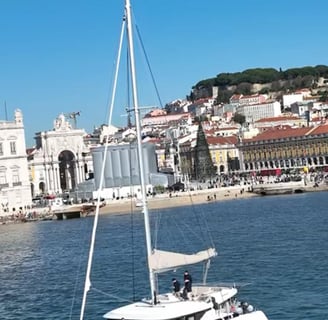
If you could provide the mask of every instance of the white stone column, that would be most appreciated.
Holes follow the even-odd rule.
[[[47,169],[48,185],[48,192],[49,194],[53,193],[53,181],[51,173],[51,165],[48,165]]]
[[[81,171],[79,158],[77,158],[76,166],[77,176],[77,184],[82,182],[81,175]]]
[[[83,166],[80,162],[79,170],[80,172],[81,182],[84,182],[85,180],[84,174],[83,171]]]
[[[45,181],[44,187],[45,185],[44,189],[44,193],[47,193],[49,189],[49,181],[47,175],[47,167],[45,155],[43,157],[43,167],[42,171],[43,169],[44,183]]]
[[[56,163],[54,164],[54,168],[55,184],[55,191],[59,193],[61,193],[60,181],[59,172],[59,167],[58,163]]]
[[[56,192],[56,181],[55,170],[53,160],[51,164],[51,168],[52,184],[52,190],[55,194]]]

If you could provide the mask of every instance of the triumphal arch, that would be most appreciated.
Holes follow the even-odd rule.
[[[74,127],[66,115],[60,114],[54,121],[52,130],[40,132],[35,135],[36,146],[29,151],[28,158],[28,162],[31,179],[32,196],[42,194],[54,195],[66,192],[76,190],[78,184],[92,177],[93,171],[92,158],[90,152],[90,148],[85,142],[85,138],[87,134],[84,129],[78,129]]]

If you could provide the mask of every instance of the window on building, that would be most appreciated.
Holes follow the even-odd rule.
[[[22,202],[22,197],[21,190],[17,190],[15,194],[16,202],[18,204]],[[22,211],[22,207],[19,207],[20,212]]]
[[[0,185],[3,185],[7,183],[6,174],[7,173],[3,170],[1,170],[0,173]]]
[[[4,143],[0,142],[0,156],[4,155],[3,154],[3,144]]]
[[[15,141],[11,141],[10,144],[10,150],[12,155],[16,154],[16,142]]]
[[[19,175],[19,171],[18,169],[14,169],[12,172],[13,181],[14,185],[15,183],[19,183],[20,181]]]

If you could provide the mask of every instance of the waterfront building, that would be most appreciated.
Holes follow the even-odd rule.
[[[240,129],[239,127],[230,125],[232,126],[222,126],[214,129],[214,135],[217,136],[221,136],[225,137],[229,136],[236,135],[239,133]]]
[[[276,117],[280,115],[281,115],[281,106],[279,102],[277,101],[266,101],[268,102],[258,104],[242,105],[240,105],[237,109],[237,113],[244,115],[246,119],[246,122],[251,123],[260,119],[271,117]]]
[[[172,175],[172,183],[178,181],[179,177],[178,154],[177,145],[175,140],[167,139],[146,139],[144,140],[156,145],[156,152],[158,168],[159,172],[163,172],[164,173]]]
[[[238,104],[221,104],[217,105],[214,105],[213,108],[213,115],[224,119],[228,118],[228,120],[230,120],[237,110]]]
[[[192,179],[194,170],[194,151],[196,144],[196,136],[190,135],[183,137],[178,141],[178,166],[181,178],[181,181],[187,184],[189,184],[190,179]]]
[[[242,166],[245,171],[258,171],[266,169],[289,169],[296,168],[301,169],[305,167],[310,168],[318,168],[325,169],[328,165],[328,124],[323,125],[297,128],[291,128],[286,126],[268,129],[254,137],[247,139],[241,139],[238,146],[242,154],[243,162]]]
[[[311,111],[309,115],[309,123],[312,125],[318,125],[324,123],[328,117],[328,102],[315,102],[313,103],[309,103],[313,105],[312,106]]]
[[[233,171],[238,171],[240,168],[239,161],[240,155],[237,146],[238,139],[237,135],[232,134],[228,136],[215,135],[217,129],[212,131],[204,130],[212,162],[216,169],[217,174],[225,173],[226,174]],[[197,138],[193,135],[179,138],[178,149],[178,159],[180,175],[182,177],[182,181],[187,181],[192,178],[192,176],[195,160],[195,149],[197,145]]]
[[[259,104],[263,103],[267,100],[267,96],[265,95],[260,94],[256,93],[256,94],[249,95],[237,94],[233,94],[230,98],[229,100],[230,104],[237,105],[235,106],[246,105]]]
[[[191,115],[188,111],[183,113],[167,114],[163,114],[155,116],[150,116],[144,117],[141,121],[141,123],[142,127],[149,126],[153,126],[166,125],[169,123],[175,124],[182,123],[187,123],[191,117]]]
[[[15,213],[23,213],[32,204],[31,189],[29,179],[27,159],[26,151],[25,136],[23,120],[23,115],[20,109],[16,109],[14,115],[14,121],[2,120],[0,122],[0,203],[0,216],[4,216]]]
[[[283,115],[275,117],[263,118],[258,120],[253,123],[254,128],[258,128],[261,131],[263,131],[269,128],[271,128],[281,126],[298,127],[307,126],[307,120],[304,118],[291,114],[285,114],[287,115]]]
[[[174,113],[188,112],[188,108],[192,103],[189,101],[185,99],[177,99],[165,105],[165,109],[167,113],[171,113],[176,114]]]
[[[115,139],[115,135],[119,132],[119,128],[115,126],[111,125],[103,125],[100,127],[99,134],[99,140],[94,142],[96,142],[96,144],[103,143],[105,143],[106,142],[108,137],[114,137]]]
[[[239,98],[239,102],[238,100],[239,105],[247,105],[262,104],[267,100],[267,96],[265,95],[259,94],[255,93],[257,94],[247,95],[241,95]]]
[[[125,197],[140,197],[141,193],[139,169],[139,161],[136,141],[132,141],[129,143],[109,144],[106,151],[106,146],[99,146],[91,149],[93,159],[95,186],[99,186],[101,184],[102,174],[102,165],[104,157],[106,157],[106,165],[104,169],[103,183],[101,193],[101,197],[108,199],[115,199]],[[144,166],[145,182],[147,186],[147,191],[150,195],[153,191],[153,187],[158,186],[168,187],[167,177],[163,174],[158,173],[157,160],[155,150],[155,144],[149,143],[143,143],[142,145],[145,161]],[[94,197],[98,196],[97,192],[95,192]]]
[[[291,111],[294,115],[297,115],[306,119],[309,124],[310,118],[311,106],[309,102],[301,101],[303,102],[296,102],[292,103],[290,107]]]
[[[238,140],[236,135],[231,135],[229,136],[208,136],[207,140],[213,164],[217,169],[217,174],[226,173],[226,174],[232,171],[239,171],[239,151],[236,145]]]
[[[303,96],[304,96],[302,92],[298,92],[300,93],[295,93],[283,95],[282,97],[282,101],[283,107],[284,109],[289,108],[290,108],[292,104],[299,102],[303,102]]]
[[[230,98],[229,100],[230,104],[238,106],[240,105],[240,99],[244,96],[241,94],[233,94]]]
[[[32,191],[32,196],[41,195],[60,194],[67,191],[71,191],[76,189],[78,184],[88,179],[93,177],[93,170],[92,159],[89,147],[85,142],[87,135],[84,129],[78,129],[72,126],[68,119],[64,114],[60,114],[54,121],[54,125],[52,130],[36,133],[35,139],[36,143],[35,147],[28,150],[28,162]]]

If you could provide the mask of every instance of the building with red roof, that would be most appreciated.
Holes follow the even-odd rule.
[[[248,171],[280,168],[284,169],[310,167],[316,168],[318,167],[325,168],[328,164],[328,124],[324,124],[318,126],[294,128],[286,126],[271,128],[266,130],[254,137],[249,139],[243,139],[239,142],[238,146],[242,154],[242,169]]]

